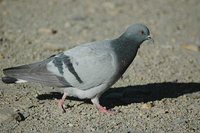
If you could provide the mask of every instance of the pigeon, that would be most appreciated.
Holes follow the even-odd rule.
[[[118,37],[114,39],[99,41],[92,42],[80,45],[73,48],[69,50],[51,56],[43,61],[25,65],[3,69],[4,77],[2,77],[2,81],[7,84],[17,83],[32,82],[48,85],[49,86],[60,87],[64,89],[64,93],[61,99],[57,100],[59,107],[61,107],[64,112],[65,110],[64,101],[67,96],[71,96],[76,97],[80,99],[91,99],[91,101],[96,107],[100,112],[107,114],[111,114],[112,110],[110,110],[100,105],[99,100],[100,96],[107,90],[115,83],[116,83],[127,69],[134,59],[141,44],[146,40],[152,40],[149,29],[143,24],[132,24],[127,28],[125,32]]]

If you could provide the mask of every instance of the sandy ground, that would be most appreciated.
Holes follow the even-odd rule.
[[[168,0],[163,1],[157,0],[136,0],[128,1],[124,0],[108,1],[89,0],[85,1],[71,0],[0,0],[0,77],[3,76],[2,69],[8,67],[35,62],[46,58],[60,51],[69,49],[82,43],[98,40],[102,40],[116,37],[122,33],[128,25],[135,23],[145,23],[150,29],[155,41],[154,45],[146,41],[140,49],[134,61],[120,80],[107,92],[101,97],[101,104],[114,109],[119,112],[114,116],[109,116],[99,113],[89,100],[82,101],[74,98],[70,98],[64,102],[68,107],[66,113],[63,114],[57,105],[54,99],[62,97],[62,91],[56,88],[48,87],[36,84],[27,84],[7,85],[0,82],[0,132],[53,132],[57,133],[78,132],[95,132],[99,133],[120,132],[127,133],[150,132],[162,132],[187,133],[200,132],[200,53],[198,49],[187,50],[184,44],[195,47],[200,45],[200,0],[178,0],[180,1]]]

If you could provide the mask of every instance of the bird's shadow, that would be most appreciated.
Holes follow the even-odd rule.
[[[164,98],[176,98],[182,95],[186,94],[200,91],[200,83],[192,83],[194,82],[188,83],[178,83],[168,82],[164,82],[162,83],[154,83],[143,85],[130,86],[124,87],[112,88],[105,92],[102,96],[100,100],[101,104],[107,107],[108,108],[112,108],[116,106],[132,104],[130,103],[136,103],[153,101],[160,100]],[[37,97],[40,100],[53,99],[58,98],[59,100],[62,96],[62,94],[58,92],[52,92],[49,94],[42,94]],[[72,100],[76,100],[80,101],[80,99],[69,97],[68,99]],[[85,103],[91,103],[90,100],[84,100]]]

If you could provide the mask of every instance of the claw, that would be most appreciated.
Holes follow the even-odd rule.
[[[65,108],[64,101],[67,96],[67,93],[64,93],[62,97],[62,99],[57,100],[56,98],[56,100],[58,104],[58,105],[63,111],[64,114],[66,112]]]
[[[108,115],[112,115],[116,114],[116,111],[106,109],[106,107],[100,106],[96,107],[98,108],[100,112]]]
[[[98,95],[92,99],[91,100],[91,101],[97,108],[100,112],[105,114],[110,115],[116,114],[116,112],[115,111],[106,109],[106,107],[101,106],[99,103],[99,95]]]
[[[59,107],[63,110],[63,114],[64,113],[66,112],[64,102],[64,100],[60,99],[55,101],[57,102]]]

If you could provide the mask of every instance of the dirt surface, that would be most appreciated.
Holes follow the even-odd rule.
[[[113,133],[120,132],[126,133],[153,132],[196,133],[200,132],[200,53],[198,47],[200,44],[200,0],[167,0],[163,1],[159,0],[135,0],[129,1],[121,0],[111,1],[89,0],[85,1],[71,0],[0,0],[0,77],[4,76],[1,69],[13,66],[35,62],[44,59],[60,51],[66,50],[83,43],[117,37],[123,32],[128,25],[135,23],[143,23],[147,25],[151,31],[155,41],[154,45],[146,41],[141,47],[134,61],[120,80],[107,92],[101,97],[101,103],[109,108],[114,109],[119,112],[115,115],[109,116],[99,113],[89,100],[82,101],[74,98],[70,98],[65,101],[67,107],[66,113],[62,113],[58,107],[54,99],[62,97],[62,91],[56,88],[48,87],[36,84],[25,84],[7,85],[0,82],[0,132],[48,132],[52,133],[81,132]],[[184,46],[186,45],[196,47],[195,50]]]

